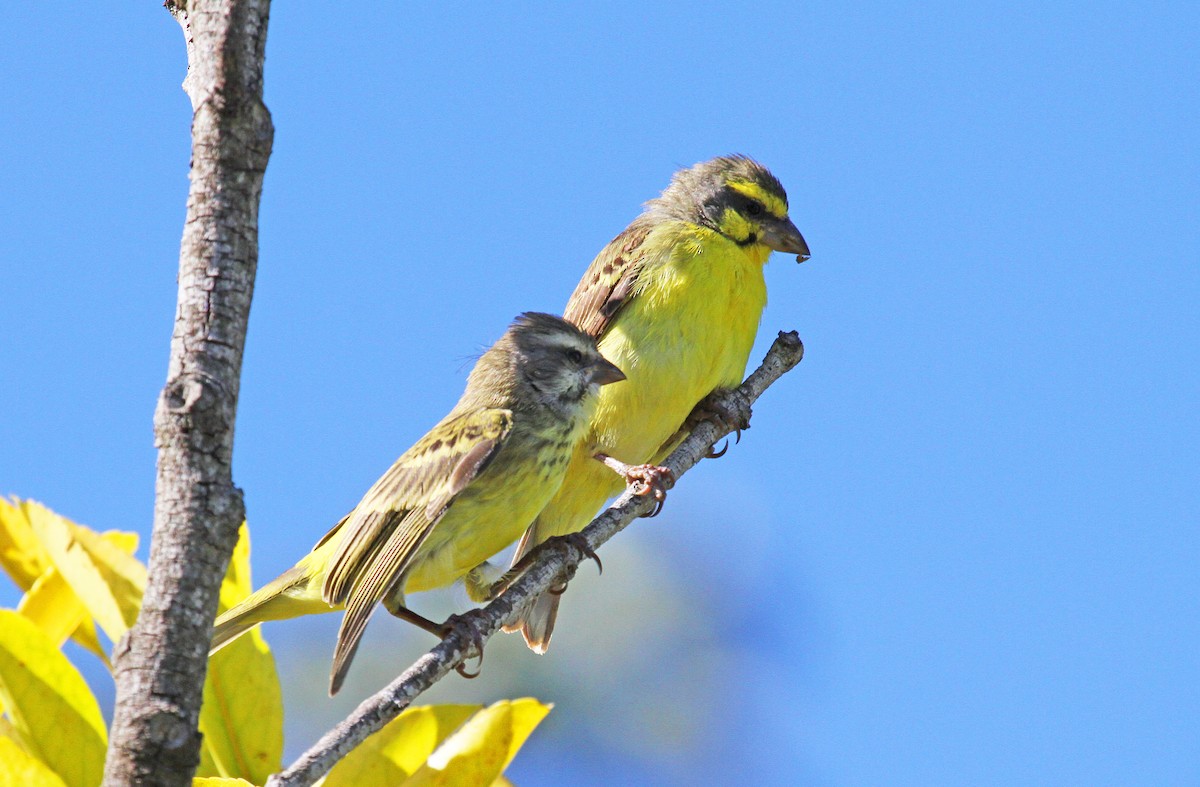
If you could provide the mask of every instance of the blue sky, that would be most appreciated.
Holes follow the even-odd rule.
[[[246,495],[260,583],[289,566],[456,400],[469,359],[522,310],[559,311],[589,260],[683,164],[734,151],[763,160],[788,187],[793,215],[814,253],[804,266],[777,254],[767,270],[770,299],[754,361],[779,329],[798,329],[808,349],[804,363],[764,396],[742,444],[683,479],[660,519],[640,522],[605,548],[605,576],[585,568],[570,592],[551,655],[537,659],[509,638],[493,643],[480,681],[446,681],[432,700],[535,695],[557,707],[510,771],[518,785],[591,783],[615,773],[645,785],[742,780],[765,784],[1194,783],[1200,779],[1200,351],[1200,15],[1193,4],[833,4],[508,6],[454,14],[435,7],[277,3],[270,22],[265,95],[277,130],[262,203],[260,267],[245,362],[234,471]],[[155,4],[121,4],[92,15],[21,3],[0,12],[0,282],[0,493],[33,497],[90,526],[148,531],[153,508],[152,408],[165,376],[189,153],[182,33]],[[377,618],[342,696],[322,696],[336,617],[268,626],[280,659],[293,755],[430,644],[426,634]],[[431,615],[464,606],[454,591],[414,598]],[[111,696],[94,662],[88,676]]]

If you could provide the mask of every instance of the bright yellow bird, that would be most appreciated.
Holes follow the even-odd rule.
[[[583,436],[601,386],[625,379],[620,369],[601,356],[593,339],[561,318],[535,313],[522,314],[474,366],[462,397],[450,413],[401,457],[368,491],[361,502],[292,568],[216,620],[212,651],[261,622],[346,608],[333,659],[330,694],[338,692],[369,619],[380,602],[395,615],[443,636],[447,629],[407,610],[404,594],[449,585],[517,539],[559,487],[576,444]]]
[[[602,390],[585,438],[579,443],[562,486],[523,537],[516,560],[548,537],[580,531],[621,487],[621,480],[595,459],[597,454],[615,456],[632,463],[661,461],[673,446],[673,438],[702,401],[716,390],[740,384],[767,299],[763,268],[772,250],[795,254],[801,262],[809,257],[809,247],[788,216],[787,196],[781,184],[765,167],[742,155],[706,161],[677,172],[662,195],[646,204],[644,212],[598,254],[570,298],[564,316],[597,340],[601,353],[625,371],[628,382]],[[544,654],[549,644],[560,598],[556,593],[543,594],[508,631],[520,629],[531,649]]]

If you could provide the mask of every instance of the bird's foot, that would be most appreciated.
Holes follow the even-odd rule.
[[[591,547],[586,537],[580,532],[576,532],[554,537],[557,539],[569,544],[581,552],[585,559],[590,559],[595,561],[598,567],[598,573],[603,574],[603,564],[597,553]],[[549,591],[555,595],[559,595],[567,589],[565,583],[558,589],[553,588]]]
[[[727,390],[719,389],[709,394],[696,405],[685,421],[685,426],[689,431],[702,422],[709,421],[714,423],[723,430],[734,433],[734,444],[740,443],[741,432],[750,428],[751,410],[749,406],[740,407],[721,401]],[[718,451],[713,445],[708,454],[708,458],[719,458],[727,452],[729,445],[727,439],[725,445]]]
[[[593,457],[612,469],[624,478],[632,493],[639,496],[652,496],[656,502],[654,510],[646,516],[653,517],[660,513],[666,498],[666,492],[675,484],[675,475],[670,468],[648,464],[629,465],[603,453],[598,453]]]
[[[478,656],[477,668],[475,672],[468,671],[464,662],[459,664],[454,668],[463,678],[474,679],[480,675],[484,658],[484,638],[480,633],[471,623],[470,613],[463,614],[452,614],[440,627],[439,635],[444,639],[452,634],[456,634],[470,642]]]
[[[489,602],[496,599],[517,581],[532,565],[536,550],[528,553],[519,560],[496,581],[487,586],[481,593],[468,585],[468,594],[476,601],[473,594],[477,593],[482,596],[482,601]],[[593,559],[597,564],[599,572],[603,573],[602,561],[581,533],[577,532],[551,538],[564,540],[583,553],[585,559]],[[546,592],[552,595],[561,595],[567,589],[567,582],[549,588]],[[467,581],[471,582],[472,576],[468,575]],[[481,567],[474,571],[480,571]]]

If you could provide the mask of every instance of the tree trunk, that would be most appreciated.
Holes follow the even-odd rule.
[[[148,583],[139,619],[115,650],[117,700],[105,772],[105,785],[188,785],[199,760],[201,737],[197,730],[210,634],[220,585],[245,513],[241,492],[233,485],[231,463],[242,356],[257,263],[257,218],[264,173],[272,146],[273,128],[261,95],[269,0],[168,0],[167,7],[184,28],[189,68],[183,85],[193,106],[191,182],[180,255],[177,310],[167,379],[154,418],[158,457],[155,510]]]

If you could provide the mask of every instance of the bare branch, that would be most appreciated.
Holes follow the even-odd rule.
[[[288,768],[268,780],[268,787],[301,787],[313,784],[357,745],[401,713],[420,694],[467,659],[478,655],[474,642],[484,642],[504,625],[513,621],[524,606],[552,586],[570,579],[585,556],[583,548],[565,539],[553,539],[536,548],[529,569],[500,596],[485,607],[459,616],[468,624],[458,628],[382,690],[365,701]],[[736,416],[730,420],[748,423],[751,406],[769,386],[798,364],[803,355],[803,346],[796,332],[780,333],[760,365],[741,386],[716,398],[714,402]],[[635,496],[628,490],[581,532],[593,551],[637,518],[649,514],[656,506],[653,496]],[[714,443],[735,429],[703,420],[663,463],[678,478],[708,455]]]
[[[273,126],[262,100],[263,64],[270,0],[168,0],[167,7],[183,27],[189,64],[184,86],[193,106],[191,183],[179,261],[178,302],[167,379],[154,418],[158,458],[155,515],[147,586],[139,619],[115,649],[117,700],[105,772],[105,785],[188,785],[199,760],[201,738],[197,730],[211,625],[217,606],[219,586],[244,517],[243,497],[232,481],[231,462],[243,350],[257,263],[257,221],[263,178],[273,139]]]

